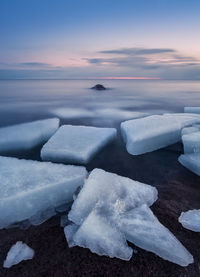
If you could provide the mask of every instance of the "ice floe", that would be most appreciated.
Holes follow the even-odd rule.
[[[81,126],[63,125],[58,130],[43,147],[41,151],[41,156],[42,160],[58,162],[70,163],[83,164],[87,164],[100,149],[107,144],[116,138],[116,129],[112,128],[101,128],[85,126]]]
[[[55,132],[58,129],[59,125],[59,119],[57,118],[50,118],[52,119],[47,119],[30,122],[6,127],[0,128],[0,153],[16,151],[23,150],[27,150],[33,148],[46,142]]]
[[[185,167],[194,173],[200,176],[200,153],[192,153],[188,154],[184,154],[180,155],[180,157],[178,159],[179,162]]]
[[[197,232],[200,232],[200,210],[190,210],[186,212],[182,212],[179,218],[179,222],[187,229]]]
[[[175,237],[171,232],[160,223],[149,208],[157,199],[157,191],[154,187],[141,183],[137,182],[125,177],[99,169],[93,169],[73,204],[71,210],[68,215],[69,220],[73,223],[69,224],[65,219],[67,226],[63,229],[70,248],[76,245],[83,247],[91,249],[91,251],[100,255],[105,255],[111,257],[116,257],[127,261],[131,258],[133,251],[127,244],[127,240],[142,248],[154,253],[165,259],[183,266],[187,266],[188,264],[193,262],[193,257]]]
[[[34,256],[34,250],[27,245],[21,241],[19,241],[11,247],[8,253],[5,261],[4,262],[3,267],[8,268],[12,267],[12,266],[17,264],[24,260],[29,260],[33,258]]]
[[[27,160],[22,160],[15,158],[0,157],[0,228],[8,227],[9,225],[26,220],[33,224],[37,225],[43,222],[50,217],[55,214],[54,209],[61,205],[69,203],[73,200],[73,195],[79,186],[83,185],[87,172],[84,167],[68,165],[56,164],[48,162],[42,162]]]
[[[182,137],[182,141],[184,146],[184,152],[185,154],[192,153],[200,152],[200,131],[196,131],[198,132],[193,132],[188,134],[184,134]]]
[[[130,211],[129,211],[121,216],[118,222],[119,228],[125,235],[127,240],[133,243],[137,246],[146,250],[154,253],[164,259],[183,266],[187,266],[188,264],[193,263],[193,257],[168,229],[161,224],[148,206],[145,204]]]
[[[182,136],[188,134],[195,133],[193,132],[198,132],[199,130],[199,128],[194,126],[190,126],[192,127],[186,127],[182,129],[181,134]]]
[[[181,140],[181,129],[194,123],[200,122],[200,115],[182,114],[166,114],[164,115],[154,115],[138,119],[126,121],[121,123],[121,128],[122,136],[126,144],[127,151],[133,155],[137,155],[156,150],[167,146],[175,143]]]

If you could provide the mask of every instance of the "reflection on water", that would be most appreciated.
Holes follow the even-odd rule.
[[[42,118],[51,117],[56,115],[64,120],[75,119],[82,119],[86,125],[95,123],[101,126],[105,125],[115,125],[116,121],[125,120],[131,118],[139,117],[138,112],[148,113],[182,112],[184,107],[189,105],[193,106],[200,105],[200,82],[196,81],[172,81],[156,80],[152,81],[130,80],[110,80],[102,81],[103,85],[112,89],[104,91],[96,91],[88,89],[99,81],[81,80],[16,80],[8,81],[2,80],[0,83],[0,126],[8,125]]]

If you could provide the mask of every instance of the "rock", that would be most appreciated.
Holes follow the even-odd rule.
[[[106,90],[106,89],[103,85],[99,84],[96,85],[90,89],[101,90]]]

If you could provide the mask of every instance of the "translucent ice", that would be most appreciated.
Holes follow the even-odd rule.
[[[0,153],[23,150],[27,150],[33,148],[46,142],[55,132],[58,129],[59,125],[59,119],[57,118],[53,118],[49,119],[41,120],[16,125],[0,128]]]
[[[65,235],[70,247],[77,245],[88,248],[92,251],[100,255],[106,255],[110,257],[116,257],[126,260],[130,260],[132,253],[132,249],[127,245],[126,240],[130,241],[142,248],[155,253],[163,258],[178,264],[185,266],[194,261],[190,254],[177,239],[173,236],[171,232],[161,224],[153,214],[149,208],[157,198],[157,190],[152,187],[112,173],[106,172],[100,169],[94,169],[89,176],[73,204],[71,210],[68,215],[69,220],[73,223],[65,227]]]
[[[104,146],[108,143],[112,141],[116,136],[116,129],[112,128],[101,128],[84,126],[80,126],[64,125],[59,128],[59,129],[43,147],[41,151],[41,156],[43,160],[68,163],[87,164],[98,151]]]
[[[196,132],[195,132],[188,134],[186,134],[182,136],[182,140],[184,147],[184,152],[185,154],[192,153],[200,152],[200,131]]]
[[[78,187],[83,185],[87,172],[84,167],[58,164],[53,164],[49,162],[42,162],[27,160],[22,160],[14,158],[0,157],[0,228],[6,227],[16,222],[19,222],[28,219],[37,225],[44,221],[51,216],[51,212],[58,206],[68,203],[72,201],[74,192],[76,191]]]
[[[154,215],[148,206],[145,204],[126,213],[121,215],[118,224],[120,229],[125,235],[127,240],[133,243],[137,246],[146,250],[154,253],[164,259],[183,266],[187,266],[188,264],[193,263],[193,257],[168,229],[162,225]]]
[[[186,212],[182,212],[179,218],[179,222],[187,229],[197,232],[200,232],[200,210],[190,210]]]
[[[8,253],[5,261],[4,262],[3,267],[8,268],[12,267],[12,266],[17,264],[24,260],[28,260],[33,258],[34,254],[34,250],[27,245],[21,241],[19,241],[11,247]]]
[[[68,216],[70,220],[79,225],[80,225],[93,209],[97,206],[103,206],[105,213],[114,215],[119,214],[136,207],[144,203],[151,205],[157,200],[157,190],[153,187],[133,180],[126,177],[123,177],[113,173],[107,172],[101,169],[94,169],[90,174],[79,194],[77,198],[74,202]]]
[[[108,217],[101,213],[98,213],[96,209],[90,213],[81,226],[77,229],[77,225],[70,225],[65,228],[65,232],[68,243],[71,246],[77,245],[85,248],[89,248],[93,252],[99,255],[106,255],[112,258],[115,257],[125,260],[130,260],[132,255],[133,251],[127,244],[125,236],[115,227],[113,223],[110,223]]]
[[[181,129],[184,127],[200,121],[200,116],[183,114],[166,114],[164,115],[154,115],[139,119],[131,120],[121,123],[121,129],[123,138],[126,144],[127,151],[131,154],[137,155],[156,150],[177,142],[181,139]]]
[[[181,155],[178,159],[180,163],[191,171],[200,176],[200,153],[192,153],[188,154],[185,154]]]

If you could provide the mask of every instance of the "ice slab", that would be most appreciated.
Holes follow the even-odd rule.
[[[42,160],[58,162],[70,163],[83,164],[87,164],[101,148],[116,138],[116,129],[112,128],[102,128],[82,126],[63,125],[58,130],[43,147],[41,151],[41,156]]]
[[[190,126],[192,127],[186,127],[182,129],[181,134],[182,136],[188,134],[195,133],[193,132],[198,132],[199,130],[199,128],[194,126]]]
[[[126,121],[121,123],[121,128],[122,136],[126,144],[127,151],[133,155],[137,155],[156,150],[167,146],[175,143],[181,140],[181,130],[182,128],[200,121],[200,116],[183,114],[166,114],[164,115],[154,115],[139,119],[132,120]]]
[[[88,248],[94,253],[102,256],[103,255],[109,256],[111,258],[116,257],[125,260],[130,260],[132,255],[133,251],[127,244],[125,236],[116,228],[114,226],[104,214],[96,212],[98,210],[93,210],[88,216],[80,227],[77,230],[77,225],[69,225],[64,229],[68,243],[71,246],[77,245],[81,247]]]
[[[47,119],[30,122],[6,127],[0,128],[0,153],[8,152],[13,151],[26,150],[31,149],[46,142],[55,132],[58,129],[59,125],[59,119],[57,118],[50,118],[52,119]]]
[[[110,257],[116,257],[125,260],[129,260],[133,252],[127,244],[126,240],[132,241],[135,245],[152,252],[169,261],[185,266],[193,262],[193,257],[175,237],[171,232],[160,223],[149,208],[157,198],[157,190],[152,187],[112,173],[99,169],[94,169],[89,176],[73,204],[71,210],[67,216],[72,223],[71,225],[66,219],[63,223],[69,224],[64,229],[66,238],[70,247],[77,245],[83,247],[89,248],[91,251],[100,255],[106,255]]]
[[[90,174],[84,185],[73,204],[71,210],[68,215],[69,219],[78,225],[81,225],[86,218],[90,213],[96,206],[104,206],[105,215],[108,214],[114,216],[136,207],[144,203],[151,205],[157,200],[157,189],[149,185],[138,182],[126,177],[123,177],[113,173],[107,172],[101,169],[94,169]]]
[[[184,147],[184,152],[185,154],[192,153],[200,152],[200,131],[196,132],[195,132],[188,134],[186,134],[182,136],[182,140]]]
[[[52,210],[53,209],[61,205],[71,202],[73,199],[73,195],[79,186],[83,185],[87,172],[84,167],[58,164],[54,164],[49,162],[42,162],[27,160],[21,160],[16,158],[0,157],[0,228],[4,228],[16,222],[19,222],[28,219],[36,224],[39,224],[45,220],[45,218],[49,218]]]
[[[184,107],[184,112],[187,113],[193,113],[200,114],[200,107]]]
[[[8,268],[12,267],[12,266],[17,264],[24,260],[28,260],[33,258],[34,254],[34,250],[27,245],[21,241],[19,241],[11,247],[8,253],[5,261],[4,262],[3,266],[4,268]]]
[[[182,165],[191,171],[200,176],[200,153],[192,153],[188,154],[184,154],[179,157],[178,160]]]
[[[178,220],[185,228],[196,232],[200,232],[200,210],[190,210],[186,212],[182,212]]]
[[[144,204],[120,216],[119,224],[119,228],[125,235],[127,240],[133,243],[139,247],[156,254],[162,258],[182,266],[186,266],[191,263],[193,263],[193,257],[186,249],[167,228],[162,225],[154,215],[148,206]]]
[[[140,118],[150,115],[147,113],[139,112],[127,110],[119,108],[105,108],[103,109],[97,109],[94,114],[94,115],[98,117],[99,115],[101,118],[104,117],[110,119],[115,119],[119,120],[119,119],[123,120],[128,119],[133,119]]]

